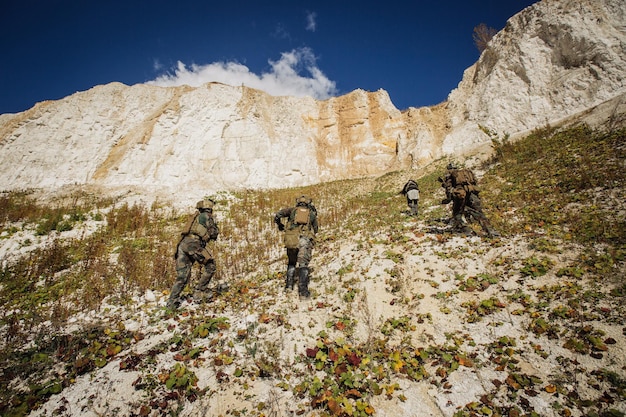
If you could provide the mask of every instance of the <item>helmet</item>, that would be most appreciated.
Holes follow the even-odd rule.
[[[212,209],[215,203],[212,199],[205,199],[197,202],[196,207],[198,210],[207,209]]]
[[[455,164],[449,163],[447,167],[448,170],[453,170],[458,168],[454,165]]]
[[[296,198],[296,205],[309,205],[312,203],[312,199],[309,197],[305,195],[299,196],[301,197]]]

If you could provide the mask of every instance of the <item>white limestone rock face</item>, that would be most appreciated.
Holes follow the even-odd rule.
[[[448,155],[475,147],[490,140],[479,125],[502,137],[507,134],[514,137],[536,128],[556,123],[626,92],[626,8],[623,0],[545,0],[529,7],[510,19],[505,28],[494,37],[476,64],[466,70],[460,84],[448,97],[451,118],[454,129],[444,140],[443,151]]]
[[[39,103],[31,109],[14,115],[0,115],[0,190],[32,188],[52,189],[76,184],[120,189],[133,187],[146,193],[173,197],[206,194],[221,190],[295,187],[327,181],[382,174],[391,170],[420,167],[445,156],[475,155],[478,149],[489,149],[491,135],[515,137],[539,127],[580,119],[594,108],[612,109],[607,103],[617,103],[614,108],[625,112],[619,105],[622,96],[626,97],[626,10],[623,0],[542,0],[511,18],[504,29],[494,37],[477,62],[465,71],[463,79],[443,104],[399,111],[384,90],[373,92],[359,90],[321,102],[311,98],[275,97],[251,88],[211,83],[198,87],[162,87],[113,83],[77,93],[60,100]],[[603,120],[596,111],[595,120]]]
[[[84,93],[77,93],[62,100],[41,102],[31,109],[6,119],[0,127],[0,186],[4,189],[40,187],[55,187],[65,184],[85,183],[91,181],[100,165],[115,151],[123,147],[125,138],[141,130],[140,125],[162,113],[163,104],[169,102],[176,90],[156,89],[141,85],[129,87],[116,83],[105,86],[98,86]]]
[[[70,96],[62,100],[40,103],[31,110],[3,119],[1,148],[0,189],[41,187],[45,188],[82,183],[108,187],[137,186],[147,189],[189,192],[259,188],[289,187],[380,173],[392,168],[396,162],[398,130],[403,130],[402,116],[384,91],[370,93],[360,90],[321,103],[311,98],[273,97],[258,90],[212,83],[197,88],[185,87],[166,88],[144,85],[128,87],[117,82]]]

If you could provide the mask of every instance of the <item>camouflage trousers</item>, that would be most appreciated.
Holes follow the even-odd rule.
[[[168,307],[174,307],[180,304],[180,295],[189,281],[194,263],[197,262],[203,266],[201,277],[195,287],[195,291],[204,292],[208,291],[208,286],[216,271],[215,263],[211,254],[205,246],[200,238],[194,235],[188,235],[181,240],[178,245],[175,257],[176,265],[176,279],[172,287],[168,303]]]
[[[496,233],[492,228],[487,218],[484,214],[482,208],[482,202],[477,194],[469,191],[460,186],[455,188],[452,192],[453,206],[453,226],[457,229],[465,229],[466,227],[462,221],[463,214],[470,216],[478,222],[485,232],[491,235]]]
[[[312,258],[312,254],[314,245],[314,241],[310,237],[300,236],[298,244],[298,248],[294,249],[287,249],[288,266],[295,266],[297,265],[302,268],[307,267]]]

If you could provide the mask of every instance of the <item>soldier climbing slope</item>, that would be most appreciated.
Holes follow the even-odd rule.
[[[472,230],[464,223],[463,216],[466,215],[465,218],[472,217],[478,222],[486,233],[491,237],[501,236],[496,230],[492,228],[487,218],[483,212],[476,179],[472,171],[465,168],[460,169],[450,163],[447,168],[447,174],[443,179],[439,176],[439,180],[446,193],[446,197],[441,204],[447,204],[452,201],[453,202],[451,223],[454,230],[462,233],[471,234]]]
[[[218,239],[219,229],[213,217],[214,200],[209,199],[199,201],[196,205],[197,212],[190,217],[181,234],[181,238],[177,246],[175,256],[177,277],[171,291],[167,304],[167,308],[174,310],[180,306],[181,302],[180,295],[190,279],[193,264],[197,262],[203,266],[201,277],[195,288],[194,299],[204,301],[212,297],[212,293],[208,286],[216,271],[215,261],[207,246],[209,242]]]
[[[285,290],[288,291],[292,290],[295,284],[296,266],[299,266],[298,283],[299,296],[305,298],[310,298],[310,293],[308,288],[309,282],[309,263],[312,257],[312,253],[318,228],[317,211],[313,204],[312,199],[304,195],[296,199],[295,207],[288,207],[280,210],[274,215],[274,220],[279,230],[284,232],[284,243],[287,253],[288,261],[285,284]]]
[[[417,182],[411,179],[409,179],[402,189],[400,193],[406,197],[410,215],[413,216],[417,216],[418,214],[419,192],[419,188]]]

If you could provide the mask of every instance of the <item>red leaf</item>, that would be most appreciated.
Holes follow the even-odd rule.
[[[350,364],[354,366],[358,366],[361,362],[361,358],[357,355],[354,353],[350,353],[352,354],[348,355],[347,359]]]
[[[334,373],[336,376],[340,376],[342,374],[347,372],[348,371],[347,366],[345,363],[338,364],[334,371]]]
[[[311,358],[315,358],[319,349],[319,348],[315,347],[317,348],[307,348],[306,351],[306,356]]]

